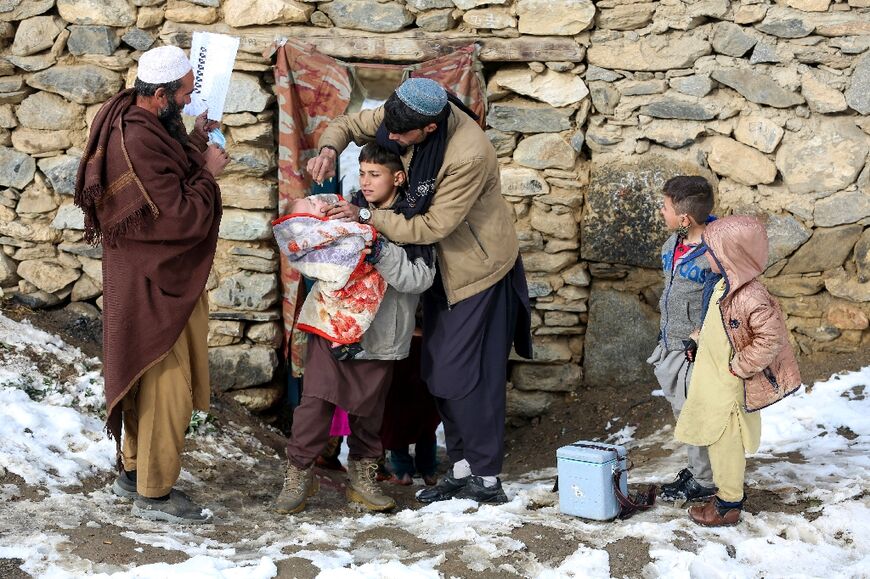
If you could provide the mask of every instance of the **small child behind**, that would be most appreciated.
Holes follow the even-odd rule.
[[[759,448],[761,424],[758,410],[774,403],[797,390],[801,382],[797,361],[789,341],[789,334],[778,302],[756,278],[765,270],[768,254],[768,238],[764,227],[755,217],[731,216],[715,221],[708,226],[703,236],[712,272],[721,273],[722,278],[706,288],[703,305],[705,313],[699,337],[699,345],[687,399],[677,422],[674,438],[688,444],[707,447],[717,491],[705,505],[690,507],[689,517],[702,526],[724,526],[739,523],[744,500],[745,454],[755,452]]]
[[[662,246],[661,257],[665,282],[659,304],[661,312],[659,342],[647,362],[654,366],[654,373],[677,420],[685,402],[690,381],[694,343],[691,335],[702,325],[702,295],[705,282],[710,275],[710,267],[701,240],[714,203],[713,191],[707,180],[699,176],[676,176],[667,181],[663,188],[664,199],[661,212],[668,229],[674,232]],[[696,500],[712,496],[715,492],[712,481],[712,473],[706,447],[688,446],[688,466],[680,471],[673,482],[661,486],[661,498],[669,500]]]
[[[381,435],[383,446],[388,452],[391,475],[388,480],[392,483],[402,485],[412,485],[415,474],[419,473],[427,487],[436,484],[437,451],[436,430],[441,421],[434,398],[429,391],[421,376],[422,336],[415,335],[412,339],[408,358],[397,363],[386,403]],[[411,444],[415,445],[414,456],[408,450]]]

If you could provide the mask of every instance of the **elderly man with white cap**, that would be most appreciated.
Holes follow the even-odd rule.
[[[500,503],[508,501],[498,477],[503,464],[507,363],[512,344],[520,355],[531,357],[528,292],[515,229],[513,211],[501,194],[499,167],[496,152],[471,111],[433,79],[409,78],[396,89],[382,108],[336,118],[321,135],[319,155],[309,161],[307,168],[316,182],[333,175],[336,155],[352,141],[360,144],[375,141],[401,155],[408,175],[408,188],[403,202],[394,205],[395,210],[369,210],[342,201],[329,211],[330,218],[358,220],[369,223],[393,241],[406,244],[435,244],[438,270],[433,287],[423,295],[423,340],[422,377],[434,396],[445,427],[448,457],[454,465],[436,486],[419,491],[417,499],[426,503],[458,497],[485,503]],[[285,485],[284,495],[292,494]]]
[[[145,52],[140,59],[134,88],[123,90],[103,105],[94,120],[77,176],[75,202],[85,213],[85,240],[103,246],[103,366],[109,435],[118,442],[119,474],[112,487],[116,494],[133,500],[133,513],[147,519],[181,523],[205,523],[210,516],[174,486],[180,473],[180,457],[193,408],[207,410],[210,396],[207,351],[208,307],[205,286],[213,262],[222,209],[217,177],[229,161],[225,151],[207,143],[206,131],[212,128],[203,114],[189,136],[181,120],[181,110],[190,100],[194,85],[191,65],[181,48],[164,46]]]

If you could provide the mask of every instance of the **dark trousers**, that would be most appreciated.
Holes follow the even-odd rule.
[[[454,463],[466,458],[476,476],[498,476],[503,466],[507,370],[507,362],[516,331],[518,317],[523,303],[512,272],[492,287],[448,309],[446,301],[438,299],[439,286],[432,295],[424,296],[424,346],[428,385],[433,394],[444,425],[448,456]],[[460,342],[468,342],[468,347],[456,348]],[[519,259],[516,267],[522,272]],[[436,330],[427,334],[430,327]],[[440,285],[440,277],[435,282]]]
[[[287,455],[290,462],[297,467],[304,469],[309,467],[323,450],[328,438],[335,405],[327,401],[315,397],[307,396],[303,394],[301,402],[294,412],[291,434],[287,447]],[[373,416],[363,417],[349,414],[351,433],[348,437],[349,459],[356,460],[363,458],[379,459],[383,452],[380,436],[380,431],[383,415],[383,405]]]
[[[501,371],[502,378],[482,379],[478,386],[462,399],[456,400],[436,398],[436,402],[443,421],[448,456],[453,463],[466,459],[470,465],[473,473],[478,476],[497,476],[502,470],[504,454],[505,406],[505,372]]]

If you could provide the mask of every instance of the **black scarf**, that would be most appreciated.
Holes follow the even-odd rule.
[[[392,207],[395,212],[404,215],[406,219],[426,213],[436,192],[436,177],[443,163],[447,142],[447,118],[437,124],[437,128],[423,142],[416,145],[408,171],[408,186],[400,195]],[[389,132],[382,121],[377,131],[376,138],[378,145],[401,157],[407,149],[396,142],[389,139]],[[431,245],[422,245],[408,244],[402,246],[411,260],[422,257],[430,267],[434,261],[434,252]],[[456,106],[476,122],[480,118],[452,93],[447,92],[448,101]],[[369,206],[362,195],[359,193],[354,195],[352,202],[361,207]]]

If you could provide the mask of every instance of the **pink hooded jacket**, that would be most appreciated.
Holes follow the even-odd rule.
[[[777,301],[757,278],[763,272],[768,256],[768,240],[764,226],[755,218],[747,216],[729,216],[710,223],[702,236],[708,248],[709,258],[719,266],[725,279],[725,294],[718,304],[725,330],[735,352],[730,364],[733,373],[744,380],[745,408],[747,412],[757,411],[778,401],[797,390],[802,382],[781,309]]]

